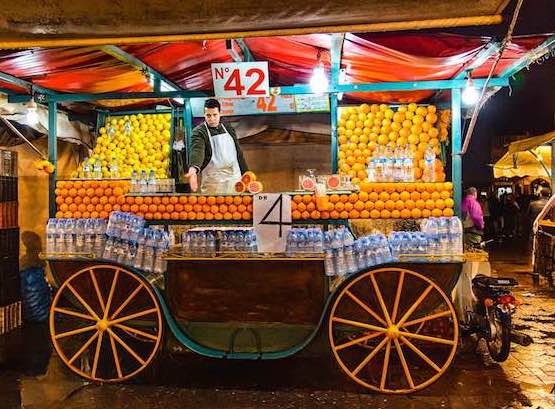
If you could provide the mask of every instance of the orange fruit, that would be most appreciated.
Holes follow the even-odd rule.
[[[358,211],[361,211],[365,209],[365,205],[363,201],[359,200],[354,205],[354,209]]]
[[[232,213],[237,212],[237,206],[233,204],[232,204],[228,206],[228,212]]]
[[[195,212],[191,211],[187,213],[187,219],[190,220],[196,220],[196,216],[197,214]],[[155,213],[155,217],[156,219],[156,215]]]
[[[348,219],[349,215],[349,212],[345,211],[341,211],[343,212],[340,212],[340,218],[343,219]]]
[[[366,202],[368,200],[369,196],[370,195],[366,192],[362,191],[358,193],[358,200],[362,202]]]
[[[454,200],[452,198],[448,198],[444,200],[445,206],[448,208],[453,208],[454,204]]]
[[[410,210],[411,217],[414,219],[418,219],[422,217],[422,213],[421,209],[417,208]]]
[[[307,204],[311,202],[312,202],[312,195],[310,195],[306,194],[302,196],[302,199],[303,203]]]
[[[375,219],[379,218],[380,216],[380,211],[373,209],[375,210],[370,211],[370,218]]]
[[[170,219],[173,220],[178,220],[179,218],[180,213],[178,212],[172,212],[170,215]]]
[[[416,202],[418,200],[422,197],[421,196],[420,192],[414,191],[410,193],[410,199]]]
[[[323,219],[329,219],[330,217],[330,213],[327,211],[321,211],[320,214],[320,218]]]
[[[96,205],[99,204],[99,199],[100,201],[99,197],[94,196],[94,197],[91,198],[91,203],[92,205]],[[67,198],[66,199],[66,203],[68,203]]]
[[[317,210],[313,210],[310,214],[310,218],[313,219],[320,219],[320,212]]]
[[[232,196],[225,196],[224,203],[228,205],[233,204],[234,197]],[[225,218],[227,216],[224,214],[224,220],[229,220]]]
[[[431,193],[435,191],[436,189],[436,184],[434,183],[427,183],[426,186],[427,191]]]
[[[360,211],[360,218],[362,219],[366,219],[370,218],[370,212],[367,210],[364,210]]]
[[[426,183],[416,183],[416,190],[420,192],[422,192],[426,191]]]
[[[232,215],[233,220],[240,220],[242,219],[242,215],[241,213],[236,211],[237,212],[233,212]]]
[[[406,201],[412,198],[411,193],[408,192],[408,191],[404,191],[400,193],[399,198],[400,200],[405,201]],[[413,200],[415,200],[414,198]]]
[[[219,212],[218,212],[214,214],[214,219],[217,220],[223,220],[223,214]]]
[[[366,201],[368,202],[365,202],[365,210],[370,211],[375,208],[375,202],[370,201]]]
[[[344,204],[344,210],[348,212],[350,212],[354,207],[352,203],[348,202]]]
[[[186,204],[188,201],[188,197],[184,195],[183,196],[179,196],[179,203],[184,204]],[[180,218],[181,220],[181,216],[180,214]]]
[[[443,212],[443,216],[448,217],[452,217],[454,214],[454,212],[452,208],[444,208],[442,214]]]
[[[420,199],[415,202],[415,206],[416,208],[421,210],[425,208],[426,206],[426,202],[424,200]]]
[[[301,218],[301,212],[300,212],[297,210],[293,210],[292,213],[292,218],[293,220],[297,220]]]
[[[216,204],[216,198],[213,196],[208,196],[206,199],[206,203],[209,205],[213,205]]]
[[[334,219],[338,219],[340,214],[338,211],[334,210],[330,212],[330,218]]]
[[[179,219],[182,220],[187,220],[188,217],[187,212],[181,211],[183,212],[179,212]],[[153,215],[150,213],[146,213],[144,217],[148,219],[149,215]]]
[[[309,219],[310,215],[311,214],[307,211],[303,211],[301,214],[301,218],[304,219]]]
[[[219,204],[224,204],[225,202],[225,197],[223,196],[217,196],[216,199],[216,204],[221,205]],[[223,220],[223,216],[222,214],[222,218]]]
[[[359,219],[360,217],[360,212],[354,209],[349,212],[349,219]]]
[[[405,190],[408,192],[412,192],[416,190],[416,187],[414,183],[406,183],[405,186]]]
[[[171,204],[166,205],[166,212],[171,213],[175,210],[175,206],[174,205],[170,203]],[[209,210],[209,205],[208,208]]]
[[[344,195],[340,195],[340,202],[345,203],[349,201],[349,195],[343,194]]]
[[[242,220],[251,220],[252,218],[252,214],[250,212],[244,211],[246,212],[242,212]]]
[[[370,192],[369,195],[368,200],[372,202],[377,202],[375,201],[379,200],[379,194],[375,192]]]
[[[210,208],[210,212],[213,214],[219,213],[219,206],[217,205],[211,205]]]
[[[416,205],[414,201],[413,200],[409,200],[405,202],[404,203],[404,207],[409,210],[410,210],[414,209]]]
[[[398,210],[396,209],[391,211],[391,218],[393,219],[397,219],[401,217],[401,212]]]
[[[400,194],[397,192],[393,192],[392,194],[391,192],[389,199],[395,201],[401,200],[400,199]]]
[[[302,196],[300,195],[294,195],[292,199],[293,202],[298,203],[302,202]]]
[[[349,196],[349,202],[353,204],[357,202],[358,200],[358,194],[356,193],[351,193]]]
[[[333,194],[329,196],[329,201],[332,203],[337,203],[340,199],[339,195],[335,194]]]
[[[422,210],[422,217],[425,218],[429,218],[431,215],[431,211],[429,209],[426,209]]]
[[[425,201],[426,209],[431,210],[435,208],[435,201],[429,199]]]
[[[297,204],[297,211],[298,209],[301,213],[306,210],[306,204],[302,202],[301,202]]]
[[[179,203],[178,203],[174,205],[176,213],[177,212],[182,212],[184,208],[183,204]]]
[[[157,207],[157,211],[161,213],[166,212],[166,205],[164,204],[159,204]]]
[[[192,205],[196,204],[198,201],[198,200],[197,196],[189,196],[187,202]]]
[[[391,212],[389,210],[385,209],[380,212],[380,218],[387,219],[391,218]]]
[[[197,201],[197,203],[201,205],[206,204],[207,199],[206,196],[198,196]]]
[[[379,200],[374,203],[374,207],[375,209],[380,211],[384,209],[385,207],[385,203],[381,200]]]
[[[433,209],[431,212],[432,217],[441,217],[443,214],[442,210],[438,209]]]
[[[452,191],[453,190],[453,186],[452,182],[444,182],[443,185],[443,189],[448,191]]]
[[[163,198],[162,196],[161,203],[165,205],[166,205],[170,203],[169,198],[169,197],[164,196]]]
[[[451,193],[450,192],[446,190],[442,190],[440,193],[440,198],[443,199],[447,199],[451,197]]]
[[[410,210],[406,209],[403,209],[400,213],[401,218],[406,219],[411,218],[412,212],[412,210],[416,210],[414,209]]]
[[[152,204],[153,202],[152,197],[144,197],[143,200],[144,198],[143,202],[148,205]],[[187,201],[183,202],[183,203],[187,203],[185,202]]]
[[[219,207],[219,212],[225,215],[228,211],[228,206],[225,204],[220,204]]]
[[[395,202],[392,200],[386,200],[384,204],[385,209],[389,210],[393,210],[395,207]]]
[[[421,193],[421,199],[425,201],[430,199],[431,195],[429,192],[425,191]]]
[[[311,202],[306,205],[306,210],[310,212],[314,211],[316,209],[316,205],[315,204]]]
[[[383,183],[374,183],[372,186],[373,191],[378,193],[384,190],[384,188]]]
[[[401,200],[399,200],[395,202],[395,209],[399,210],[400,211],[404,209],[405,207],[405,202]]]
[[[336,202],[334,206],[334,210],[338,211],[339,212],[343,211],[345,208],[345,204],[342,202]]]
[[[121,206],[121,211],[125,212],[129,212],[130,210],[130,206],[129,204],[125,204]],[[100,210],[102,210],[101,208]]]
[[[137,213],[139,210],[139,205],[135,204],[134,204],[130,206],[130,211],[133,213]]]
[[[379,195],[379,200],[384,201],[384,202],[388,200],[389,200],[390,196],[389,193],[385,192],[381,192]]]
[[[435,201],[435,208],[441,210],[445,208],[445,203],[443,199],[438,199],[436,200]]]

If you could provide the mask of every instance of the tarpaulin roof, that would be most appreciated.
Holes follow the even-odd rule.
[[[551,169],[551,146],[542,146],[552,141],[555,139],[555,130],[545,134],[515,141],[509,144],[507,151],[494,165],[494,177],[533,176],[535,177],[549,175],[548,169]]]
[[[268,36],[286,34],[283,30],[303,29],[303,34],[310,28],[319,29],[314,32],[350,32],[346,25],[374,25],[372,30],[391,31],[411,27],[415,29],[492,24],[499,24],[502,20],[501,14],[510,0],[476,0],[472,1],[448,0],[345,0],[305,0],[301,2],[290,0],[269,1],[251,0],[187,0],[114,1],[110,0],[58,0],[54,2],[41,0],[28,0],[24,2],[4,1],[0,13],[0,43],[12,47],[27,40],[39,41],[80,40],[106,38],[119,39],[96,44],[123,44],[133,42],[145,42],[145,36],[174,36],[173,40],[158,38],[150,42],[173,41],[193,38],[184,36],[197,36],[197,39],[230,38],[234,32],[245,38],[251,32],[282,30],[264,34]]]
[[[341,59],[341,66],[346,69],[348,83],[393,82],[451,79],[464,72],[493,40],[485,37],[471,37],[449,34],[431,34],[408,32],[391,34],[346,34]],[[0,71],[28,81],[36,85],[59,92],[88,93],[151,91],[152,87],[144,73],[135,66],[122,61],[95,47],[66,47],[62,48],[39,48],[19,50],[1,50],[0,55]],[[226,49],[225,40],[207,40],[121,46],[124,52],[140,60],[183,89],[213,93],[210,63],[234,61]],[[311,34],[302,36],[246,38],[244,42],[255,60],[269,61],[270,86],[279,86],[308,83],[314,67],[320,59],[329,71],[331,38],[330,34]],[[504,52],[495,73],[497,75],[545,40],[547,36],[516,37]],[[421,101],[433,95],[433,91],[410,91],[412,92],[358,93],[351,98],[389,102]],[[473,71],[473,78],[485,78],[495,58],[491,57]],[[98,101],[97,104],[117,107],[136,104],[141,101]],[[21,93],[23,89],[0,83],[0,87]]]

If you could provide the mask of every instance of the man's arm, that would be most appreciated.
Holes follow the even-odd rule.
[[[195,128],[192,133],[191,138],[191,151],[189,157],[189,168],[187,174],[184,176],[189,179],[189,183],[192,191],[196,192],[198,188],[198,182],[197,177],[198,173],[200,173],[202,165],[203,165],[205,156],[205,140],[203,136],[202,132],[199,128]]]

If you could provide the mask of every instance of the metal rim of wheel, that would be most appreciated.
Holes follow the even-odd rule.
[[[337,296],[330,311],[328,323],[328,337],[333,354],[340,368],[353,380],[364,387],[381,393],[396,394],[407,394],[423,389],[439,379],[451,365],[455,355],[459,338],[459,328],[455,310],[450,299],[438,285],[422,274],[401,268],[383,268],[363,273],[345,285]],[[397,273],[398,277],[391,310],[387,307],[376,276]],[[400,305],[403,289],[410,291],[406,286],[408,279],[420,281],[424,289],[402,312]],[[442,326],[446,321],[450,335],[444,338],[421,334],[423,324],[432,324],[442,319]],[[357,321],[337,314],[345,303],[349,303],[357,309],[369,319]],[[442,348],[442,362],[437,363],[422,350],[421,344]],[[431,296],[440,301],[440,311],[423,311],[419,308],[426,298]],[[365,358],[355,362],[356,367],[351,366],[343,356],[344,352],[357,348]],[[376,308],[357,294],[356,289],[364,285],[373,291]],[[338,335],[338,326],[363,330],[360,334],[341,339]],[[392,385],[392,369],[396,369],[399,378],[404,377],[404,385]],[[371,376],[370,364],[377,365],[377,376]],[[419,376],[420,380],[415,380],[415,373],[424,372],[422,368],[427,369],[426,373]],[[410,319],[416,312],[420,312],[418,318]],[[381,366],[376,362],[379,356],[383,362]],[[413,370],[407,359],[409,353]],[[412,326],[417,326],[416,330],[410,331]],[[364,374],[370,374],[365,380]]]
[[[163,327],[162,312],[155,293],[145,281],[137,275],[117,266],[107,265],[97,265],[80,270],[64,281],[56,293],[50,309],[49,322],[51,338],[56,351],[67,367],[77,374],[87,379],[102,382],[121,382],[142,372],[154,359],[161,343]],[[59,318],[73,320],[80,325],[69,331],[59,332]],[[115,297],[118,285],[123,280],[132,285],[132,290],[121,297]],[[87,339],[76,351],[69,348],[64,342],[76,337]],[[84,355],[92,352],[93,356],[92,365],[78,365]],[[142,342],[141,351],[134,347],[124,334],[131,336],[137,342]],[[106,366],[112,365],[106,377],[100,370],[101,362]],[[147,320],[148,326],[136,328],[139,320]],[[70,307],[62,306],[63,299],[71,299]],[[102,291],[102,283],[107,283],[104,288],[109,290],[106,298]],[[91,290],[93,296],[85,294],[83,287]],[[122,315],[124,311],[132,310],[136,308],[132,314]],[[120,303],[116,298],[124,299]]]

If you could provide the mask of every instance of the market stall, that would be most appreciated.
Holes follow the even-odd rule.
[[[291,190],[269,193],[254,172],[244,172],[234,183],[233,192],[206,194],[176,192],[179,182],[171,172],[178,161],[174,142],[183,134],[185,152],[190,152],[196,98],[206,98],[205,91],[185,90],[150,67],[141,66],[152,75],[154,92],[144,92],[145,80],[135,81],[133,92],[70,93],[45,91],[34,97],[49,107],[49,160],[57,164],[56,115],[58,104],[101,101],[105,109],[97,115],[96,141],[88,156],[70,178],[58,178],[55,167],[50,179],[50,207],[45,254],[59,287],[52,303],[50,322],[52,341],[61,359],[72,371],[92,381],[117,382],[134,377],[150,365],[162,347],[168,328],[180,346],[204,356],[231,359],[275,359],[290,356],[308,346],[323,328],[332,354],[346,376],[366,388],[386,393],[408,393],[423,389],[439,378],[451,365],[459,339],[459,323],[450,295],[456,284],[462,267],[462,226],[458,218],[461,196],[461,100],[471,71],[476,70],[473,86],[503,87],[522,62],[519,52],[546,44],[543,38],[526,39],[504,52],[505,62],[489,81],[482,78],[498,45],[446,36],[447,52],[428,45],[422,55],[437,54],[437,58],[413,57],[408,65],[419,62],[418,80],[402,58],[396,60],[395,81],[390,81],[393,56],[408,44],[402,41],[395,52],[385,50],[393,39],[385,36],[375,40],[348,35],[260,38],[240,42],[233,52],[214,41],[108,50],[136,66],[132,53],[147,59],[162,55],[164,65],[184,49],[188,50],[180,68],[190,74],[186,63],[195,52],[201,66],[229,55],[270,60],[272,66],[263,97],[236,98],[223,104],[238,116],[253,115],[252,104],[264,113],[297,115],[303,112],[330,112],[331,173],[302,172]],[[115,110],[128,99],[153,100],[183,98],[183,108]],[[299,56],[301,66],[287,70],[283,54],[274,51],[288,48]],[[185,86],[205,82],[211,75],[205,68],[185,78]],[[366,68],[367,52],[378,61],[370,78]],[[341,69],[348,61],[354,71],[341,79]],[[227,81],[239,93],[239,76]],[[99,78],[103,70],[86,71],[91,78]],[[12,100],[24,100],[30,96],[19,93]],[[75,49],[73,58],[87,60]],[[429,101],[435,94],[441,102],[435,104]],[[395,103],[360,103],[365,100]],[[308,85],[310,72],[317,78]]]

